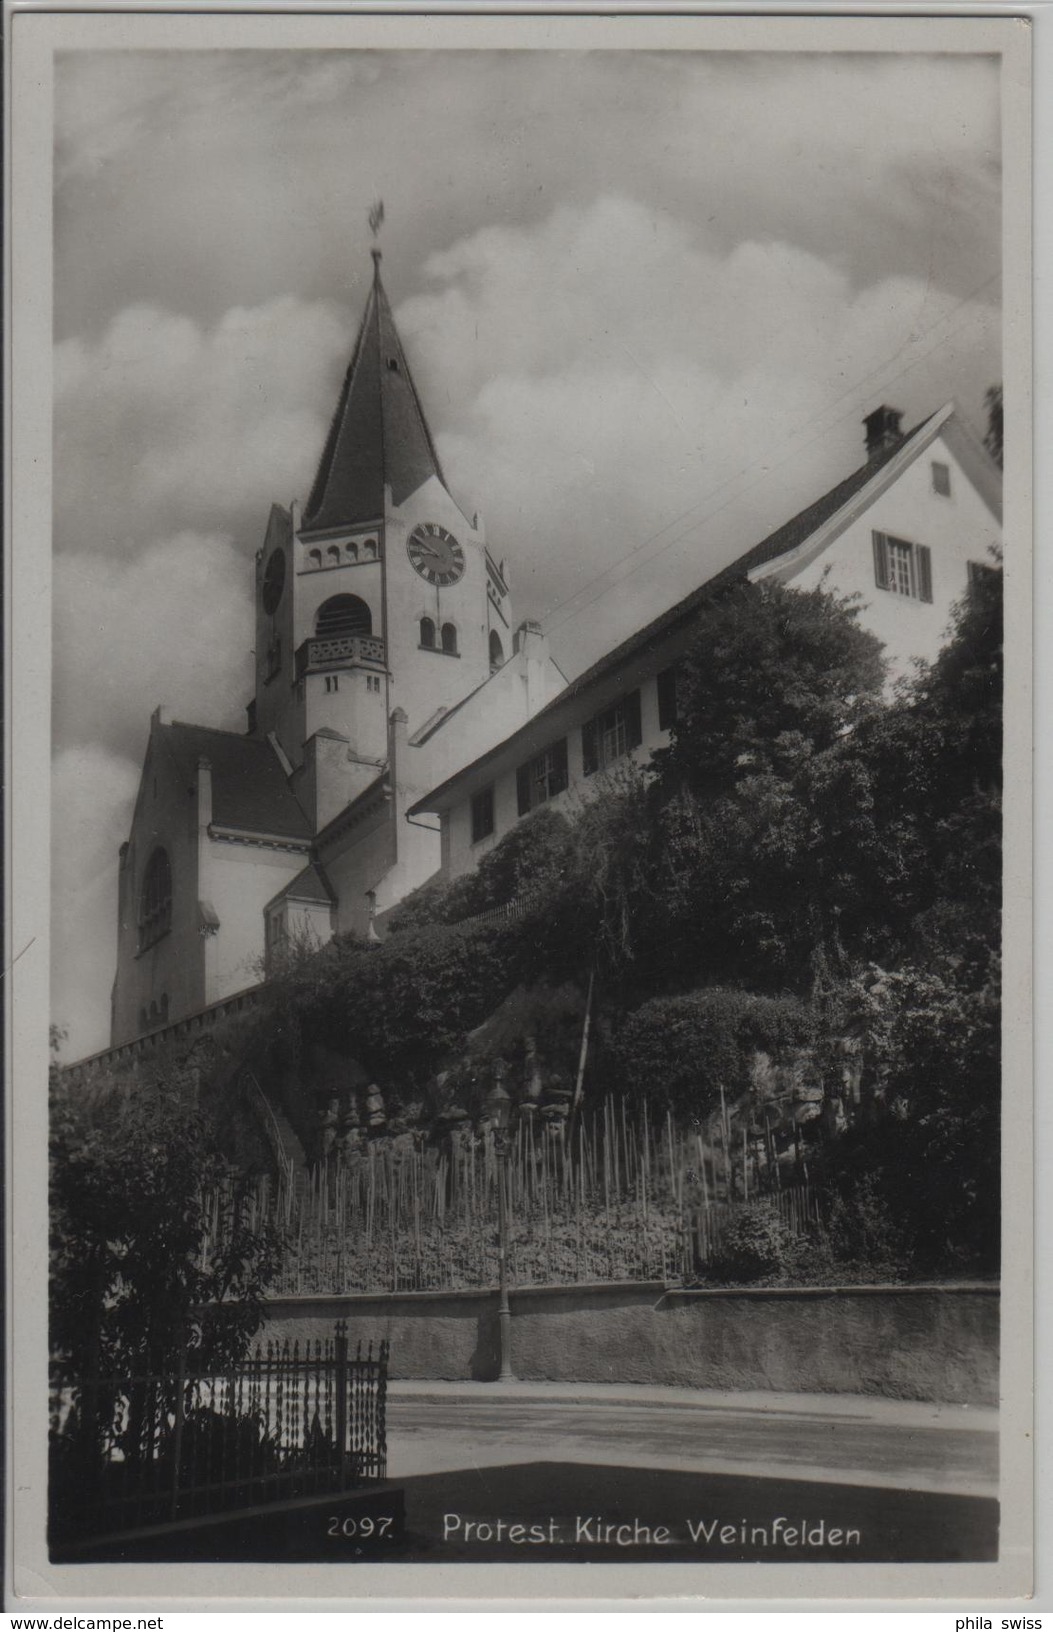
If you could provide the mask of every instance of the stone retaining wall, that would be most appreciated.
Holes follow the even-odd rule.
[[[518,1289],[511,1293],[513,1369],[522,1381],[645,1383],[714,1389],[873,1394],[887,1397],[990,1405],[998,1403],[999,1288],[989,1284],[693,1291],[667,1290],[660,1282]],[[271,1299],[262,1339],[327,1336],[338,1319],[347,1319],[351,1343],[389,1340],[393,1378],[485,1380],[497,1377],[497,1294],[467,1291]]]

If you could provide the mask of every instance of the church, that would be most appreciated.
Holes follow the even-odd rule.
[[[255,689],[244,735],[171,720],[162,707],[154,712],[128,841],[120,848],[117,969],[111,1001],[111,1042],[116,1045],[196,1012],[258,982],[267,961],[283,948],[321,943],[337,932],[374,933],[385,912],[440,868],[439,823],[408,812],[428,791],[538,713],[566,685],[536,624],[515,624],[505,565],[489,551],[479,514],[466,515],[450,494],[381,279],[379,250],[375,250],[373,283],[313,485],[302,506],[273,504],[255,565]]]
[[[254,985],[285,951],[322,944],[335,933],[382,934],[385,914],[429,878],[466,872],[536,805],[583,798],[624,755],[645,761],[675,721],[675,674],[700,601],[734,580],[772,578],[859,595],[862,621],[884,641],[894,674],[938,651],[956,603],[1001,543],[1001,474],[950,403],[905,433],[896,410],[881,405],[866,417],[863,462],[841,482],[568,684],[536,623],[514,621],[506,563],[490,552],[480,515],[464,513],[449,491],[380,276],[380,251],[375,248],[372,286],[312,488],[303,504],[273,505],[255,567],[255,689],[243,734],[173,721],[163,707],[154,711],[129,837],[120,849],[117,969],[110,1006],[114,1047],[181,1020]]]

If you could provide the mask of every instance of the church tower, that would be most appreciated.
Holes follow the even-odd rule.
[[[536,636],[512,630],[507,583],[488,550],[478,517],[465,515],[450,493],[381,280],[377,249],[365,311],[307,503],[272,507],[255,568],[255,687],[246,734],[172,721],[163,707],[155,710],[129,839],[120,849],[117,970],[112,997],[112,1035],[115,1045],[179,1020],[252,986],[282,948],[344,932],[368,934],[390,908],[439,870],[444,840],[437,824],[413,817],[411,807],[453,769],[484,751],[541,707],[564,682],[556,667],[540,660]]]
[[[390,759],[390,719],[400,709],[411,734],[483,683],[511,652],[508,592],[501,568],[490,558],[478,518],[464,515],[449,491],[381,279],[379,249],[373,249],[373,284],[311,492],[302,510],[274,505],[256,565],[256,683],[251,733],[269,740],[289,764],[292,788],[316,832],[367,789]]]

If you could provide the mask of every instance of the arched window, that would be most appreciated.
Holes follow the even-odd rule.
[[[349,560],[353,562],[357,563],[359,558],[359,551],[357,542],[351,541],[346,546],[346,552]]]
[[[164,848],[157,848],[151,856],[144,877],[140,896],[139,919],[139,944],[141,949],[153,943],[170,929],[172,897],[170,862]]]
[[[369,606],[359,597],[352,595],[338,595],[327,600],[319,609],[316,620],[315,635],[321,638],[344,635],[370,635],[372,631],[372,619]]]
[[[498,631],[492,629],[489,636],[489,652],[490,666],[492,671],[501,667],[504,662],[503,645]]]
[[[420,646],[430,649],[434,649],[436,644],[436,628],[433,620],[425,616],[420,619]]]
[[[328,547],[327,552],[327,556],[330,564],[337,565],[340,563],[340,549],[338,545],[334,544]]]
[[[308,557],[309,563],[312,568],[320,568],[322,564],[321,550],[317,548],[313,548],[308,551]]]
[[[449,654],[456,654],[458,649],[457,642],[457,633],[456,626],[451,623],[444,623],[441,632],[442,651]]]
[[[377,545],[375,539],[370,538],[364,541],[362,548],[362,558],[365,560],[375,560],[377,555]]]

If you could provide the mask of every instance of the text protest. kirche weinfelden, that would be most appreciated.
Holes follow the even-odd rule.
[[[668,1525],[644,1523],[638,1518],[625,1521],[608,1521],[602,1514],[578,1515],[563,1519],[552,1517],[528,1525],[503,1519],[475,1520],[456,1513],[446,1513],[443,1520],[443,1541],[454,1539],[478,1544],[503,1543],[525,1547],[570,1544],[626,1549],[678,1545],[688,1542],[702,1550],[749,1546],[762,1549],[857,1548],[863,1543],[860,1528],[830,1525],[825,1518],[812,1520],[781,1515],[762,1525],[745,1519],[729,1520],[719,1516],[686,1518]]]

